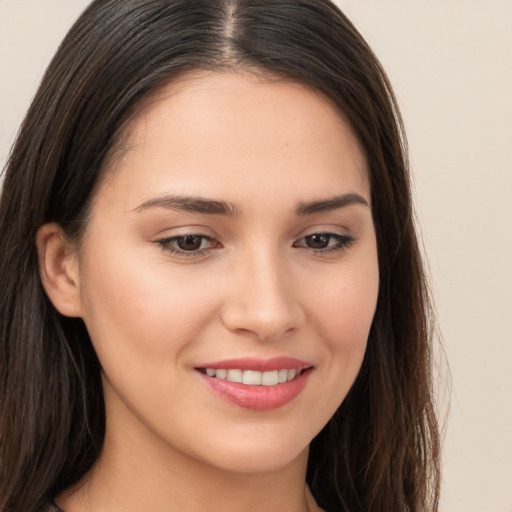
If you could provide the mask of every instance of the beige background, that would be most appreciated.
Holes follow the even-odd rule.
[[[417,206],[423,229],[425,246],[429,257],[440,326],[452,373],[453,387],[445,447],[445,476],[441,512],[512,512],[512,162],[512,2],[507,0],[340,0],[338,2],[367,39],[386,68],[395,87],[408,130],[417,191]],[[72,21],[86,4],[88,0],[0,0],[0,166],[4,162],[15,133],[47,63]]]

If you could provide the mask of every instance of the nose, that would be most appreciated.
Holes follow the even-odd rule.
[[[229,290],[227,299],[223,306],[221,315],[224,326],[231,331],[265,341],[277,339],[299,329],[303,323],[305,315],[297,295],[293,281],[284,258],[261,251],[257,254],[253,254],[240,259],[236,262],[236,266],[229,278]]]

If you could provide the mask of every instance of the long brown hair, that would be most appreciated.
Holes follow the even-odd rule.
[[[378,302],[361,371],[343,404],[310,446],[307,480],[319,505],[331,512],[437,511],[439,488],[439,437],[432,396],[432,370],[429,298],[413,222],[406,141],[396,101],[386,75],[367,44],[343,13],[328,0],[97,0],[92,2],[68,33],[48,69],[24,121],[6,168],[0,211],[0,511],[30,512],[81,478],[90,469],[102,448],[105,418],[99,364],[82,320],[60,316],[45,295],[39,276],[34,234],[43,223],[58,222],[72,240],[81,238],[95,185],[107,169],[106,161],[128,122],[152,90],[190,69],[260,71],[312,87],[331,99],[349,122],[367,157],[379,258],[380,284]]]

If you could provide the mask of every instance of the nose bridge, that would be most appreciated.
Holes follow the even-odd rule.
[[[231,279],[230,295],[223,312],[223,322],[230,330],[252,334],[260,339],[273,339],[299,327],[302,315],[298,298],[295,293],[289,270],[289,263],[284,255],[276,248],[267,244],[243,253],[236,260]]]

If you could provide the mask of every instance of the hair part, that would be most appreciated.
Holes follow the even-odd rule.
[[[437,511],[439,492],[439,436],[433,400],[429,295],[414,227],[405,135],[396,101],[386,75],[367,44],[343,13],[327,0],[96,0],[87,8],[68,33],[48,69],[27,114],[7,164],[0,206],[0,479],[0,510],[31,511],[81,478],[91,468],[101,451],[106,424],[99,364],[82,319],[62,317],[47,299],[39,275],[35,238],[38,228],[48,222],[58,222],[71,240],[81,240],[95,188],[119,156],[128,127],[157,88],[191,70],[248,72],[283,78],[315,89],[331,100],[351,126],[367,159],[379,258],[380,284],[378,303],[361,372],[341,407],[311,444],[307,480],[319,505],[329,511]]]

